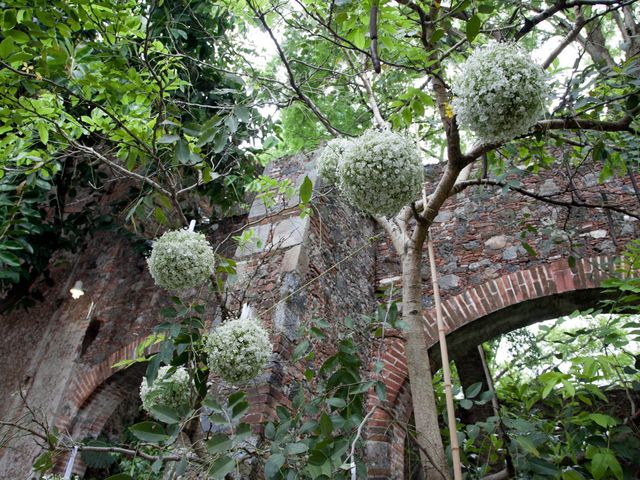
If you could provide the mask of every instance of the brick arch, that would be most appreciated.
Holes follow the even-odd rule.
[[[603,280],[613,275],[616,257],[596,256],[579,260],[572,266],[563,259],[511,273],[476,286],[443,301],[443,317],[449,337],[453,336],[455,349],[455,333],[466,330],[472,337],[475,326],[479,326],[484,318],[492,318],[498,313],[520,305],[530,305],[550,298],[567,299],[556,308],[552,308],[535,321],[540,321],[571,313],[577,304],[582,307],[591,306],[598,300],[598,295]],[[408,421],[413,411],[403,337],[399,334],[384,339],[382,374],[387,393],[384,402],[380,402],[374,392],[369,393],[369,405],[382,407],[375,411],[366,429],[369,479],[401,479],[404,467],[404,452],[406,433],[398,424]],[[430,350],[438,342],[435,308],[424,311],[425,326]],[[514,327],[510,326],[507,332],[535,322],[530,320],[541,314],[537,310]],[[489,329],[476,338],[474,346],[494,337],[495,330]],[[439,357],[439,351],[433,351],[434,357]],[[458,346],[464,347],[464,342],[459,341]]]
[[[100,387],[110,380],[114,375],[123,370],[122,368],[114,368],[114,365],[121,361],[131,359],[136,357],[136,350],[140,344],[144,339],[138,339],[123,347],[111,353],[107,359],[89,369],[77,371],[70,383],[61,408],[56,419],[56,426],[60,429],[67,429],[76,422],[76,417],[81,410],[87,403],[92,395],[99,391]],[[150,347],[146,350],[147,354],[156,352],[159,348],[157,344]]]
[[[443,300],[443,318],[448,335],[482,318],[518,304],[543,298],[571,294],[575,292],[599,289],[603,280],[611,277],[614,271],[616,257],[606,256],[595,256],[576,260],[575,265],[570,266],[568,260],[563,258],[552,262],[538,265],[511,273],[470,288],[459,294]],[[423,313],[429,347],[433,347],[438,341],[435,307]]]
[[[126,369],[119,369],[96,388],[79,408],[67,429],[73,439],[79,441],[89,438],[98,438],[108,425],[119,427],[115,430],[120,432],[123,425],[122,418],[122,413],[113,420],[114,415],[124,407],[131,419],[137,417],[139,401],[138,391],[141,378],[146,368],[145,364],[138,364]],[[73,473],[80,476],[84,475],[86,467],[81,457],[77,457],[74,464]],[[63,471],[68,461],[68,453],[60,458],[56,466],[59,471]]]

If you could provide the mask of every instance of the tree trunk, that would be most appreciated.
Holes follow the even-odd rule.
[[[421,451],[422,464],[425,471],[427,480],[450,479],[448,466],[440,433],[425,332],[422,317],[421,247],[424,242],[417,241],[412,245],[406,245],[402,256],[402,284],[403,288],[402,301],[403,320],[408,324],[408,331],[406,337],[406,353],[414,412],[417,441],[427,452]]]

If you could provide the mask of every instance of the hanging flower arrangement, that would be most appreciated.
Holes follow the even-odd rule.
[[[207,282],[214,270],[214,253],[211,246],[203,234],[185,230],[177,230],[164,233],[154,244],[151,254],[147,260],[149,270],[157,285],[169,290],[180,291],[199,286]]]
[[[350,140],[341,138],[337,138],[329,141],[322,151],[318,159],[318,171],[322,178],[326,180],[327,184],[334,185],[338,183],[338,166],[345,149],[351,144]]]
[[[248,381],[256,377],[265,367],[273,348],[267,332],[256,318],[230,320],[215,329],[209,336],[205,345],[209,356],[209,368],[226,381],[235,384]]]
[[[151,415],[154,416],[152,409],[161,406],[173,408],[189,405],[190,397],[190,379],[187,370],[183,367],[161,366],[158,371],[157,377],[153,383],[149,385],[146,378],[143,379],[140,389],[140,394],[143,409]],[[173,373],[169,374],[172,369]]]
[[[543,116],[546,110],[545,104],[549,91],[545,73],[519,45],[512,43],[502,43],[492,42],[475,50],[461,67],[461,71],[451,86],[454,96],[453,107],[460,125],[474,132],[482,143],[504,142],[527,133]]]
[[[391,216],[396,214],[403,207],[418,198],[423,182],[423,168],[420,153],[415,142],[407,135],[386,130],[370,129],[349,143],[345,149],[338,166],[339,186],[341,191],[350,203],[359,209],[370,214]]]

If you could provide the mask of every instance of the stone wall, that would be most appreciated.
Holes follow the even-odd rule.
[[[314,156],[302,154],[270,164],[264,174],[299,186],[307,176],[315,183],[310,215],[305,215],[297,204],[297,195],[268,206],[256,199],[248,213],[208,230],[213,244],[240,231],[242,226],[253,229],[253,239],[236,249],[231,240],[226,253],[237,261],[237,274],[228,278],[225,304],[231,315],[237,315],[243,303],[250,304],[272,334],[275,349],[267,370],[254,384],[249,396],[252,406],[246,421],[258,423],[274,415],[276,405],[289,405],[293,381],[302,378],[302,366],[287,362],[300,338],[300,330],[316,317],[328,320],[334,327],[331,338],[321,345],[315,363],[333,353],[333,339],[338,337],[340,320],[375,312],[378,292],[399,281],[398,257],[372,220],[357,213],[316,176]],[[3,329],[1,367],[5,380],[0,388],[2,418],[15,418],[24,412],[17,391],[22,388],[30,405],[42,410],[50,420],[79,439],[99,434],[111,415],[132,399],[123,393],[136,387],[138,374],[114,374],[113,363],[133,357],[137,345],[160,320],[159,312],[167,296],[153,285],[142,256],[125,236],[103,231],[78,255],[58,255],[50,266],[52,285],[38,284],[46,300],[27,311],[18,311],[0,318]],[[530,323],[542,317],[525,302],[541,301],[551,306],[546,314],[555,314],[594,297],[590,294],[610,272],[614,255],[627,240],[636,237],[637,222],[617,212],[609,216],[598,210],[539,203],[515,193],[501,194],[499,188],[474,186],[446,202],[433,227],[446,322],[453,339],[476,338],[488,324],[514,326],[512,309],[522,305],[536,313],[525,320]],[[366,432],[370,478],[402,478],[406,429],[412,410],[401,331],[387,332],[381,351],[388,398],[373,416]],[[542,170],[536,177],[523,171],[506,178],[551,202],[600,203],[605,189],[609,198],[638,212],[636,195],[626,180],[597,184],[593,172],[585,171],[571,178]],[[25,478],[39,449],[25,438],[16,450],[0,451],[0,478]],[[425,327],[433,345],[436,339],[431,294],[425,267],[424,313]],[[67,292],[78,278],[84,282],[86,295],[73,301]],[[207,319],[215,324],[221,320],[216,300],[207,305]],[[526,241],[537,254],[529,254],[520,241]],[[225,385],[216,381],[215,389],[225,390]],[[461,351],[471,347],[460,340]],[[583,299],[573,292],[588,292]]]

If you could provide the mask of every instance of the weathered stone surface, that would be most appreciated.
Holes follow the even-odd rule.
[[[443,211],[438,214],[434,220],[434,222],[439,223],[444,223],[449,221],[453,218],[454,214],[452,212],[448,211]]]
[[[439,277],[438,282],[441,289],[448,290],[457,287],[460,283],[460,277],[456,275],[450,274]]]
[[[489,249],[497,250],[505,248],[508,242],[508,237],[504,235],[497,235],[490,238],[484,242],[485,247]]]
[[[476,262],[474,262],[469,265],[469,270],[474,271],[488,266],[491,265],[491,261],[487,259],[483,259],[483,260]]]
[[[608,232],[607,231],[603,229],[598,229],[600,230],[595,230],[588,233],[591,238],[598,239],[606,238],[608,236]]]
[[[555,182],[555,181],[551,179],[546,179],[540,188],[539,193],[544,196],[551,196],[556,194],[561,191],[559,187]]]
[[[518,256],[519,247],[517,246],[512,246],[505,249],[501,257],[505,260],[513,260],[517,258]]]

